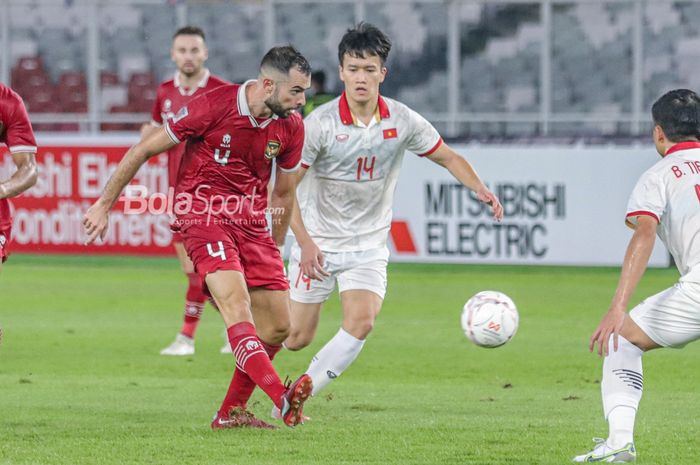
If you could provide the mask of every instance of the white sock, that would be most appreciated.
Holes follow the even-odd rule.
[[[613,345],[613,339],[611,335],[609,343],[609,355],[604,359],[603,368],[603,377],[601,385],[604,412],[609,425],[608,445],[613,448],[619,448],[633,441],[634,423],[637,409],[642,396],[643,384],[642,357],[643,351],[622,337],[618,337],[619,341],[618,350],[614,352]]]
[[[334,379],[342,374],[358,356],[363,346],[365,341],[356,338],[341,328],[336,334],[313,358],[306,373],[312,378],[313,386],[312,395],[315,395]]]

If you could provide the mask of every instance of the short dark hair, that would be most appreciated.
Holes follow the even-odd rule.
[[[667,139],[673,142],[679,142],[687,140],[700,138],[700,98],[694,91],[686,89],[677,89],[668,92],[659,98],[652,106],[652,115],[654,123],[661,127]]]
[[[321,88],[325,88],[326,78],[326,73],[322,70],[317,70],[311,73],[311,80],[317,83]]]
[[[307,76],[311,74],[311,67],[307,59],[296,49],[290,45],[273,47],[269,50],[262,59],[260,65],[260,69],[267,68],[275,69],[283,74],[288,74],[293,67],[303,74]]]
[[[184,26],[176,31],[173,37],[173,41],[177,37],[181,35],[193,35],[200,36],[204,42],[206,40],[205,33],[201,28],[194,26]]]
[[[345,54],[358,58],[365,58],[366,55],[377,56],[380,58],[382,65],[386,62],[392,45],[390,40],[382,31],[372,24],[364,22],[360,22],[356,27],[347,31],[341,40],[338,47],[338,56],[339,62],[342,66]]]

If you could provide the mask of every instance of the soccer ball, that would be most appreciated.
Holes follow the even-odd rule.
[[[461,326],[467,338],[480,347],[493,348],[506,344],[516,333],[519,322],[519,315],[515,304],[507,295],[496,291],[482,291],[470,298],[463,307],[461,318]]]

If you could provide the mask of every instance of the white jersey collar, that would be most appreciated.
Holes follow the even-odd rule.
[[[257,82],[254,78],[243,83],[238,89],[237,100],[238,111],[241,116],[247,116],[253,127],[265,128],[265,127],[278,118],[278,116],[273,113],[271,117],[261,122],[258,121],[251,113],[249,105],[247,101],[246,94],[245,92],[248,85]]]
[[[202,78],[197,85],[193,87],[188,90],[181,86],[180,79],[180,72],[176,71],[174,75],[174,85],[183,96],[190,96],[194,94],[199,88],[203,88],[207,85],[210,75],[210,71],[205,67],[205,72]]]

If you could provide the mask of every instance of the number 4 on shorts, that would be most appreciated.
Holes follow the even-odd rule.
[[[217,257],[221,259],[222,261],[226,260],[226,254],[225,256],[224,246],[222,241],[218,241],[216,244],[218,248],[219,249],[215,251],[213,247],[212,248],[212,243],[208,243],[207,245],[207,249],[210,256],[217,258]]]

